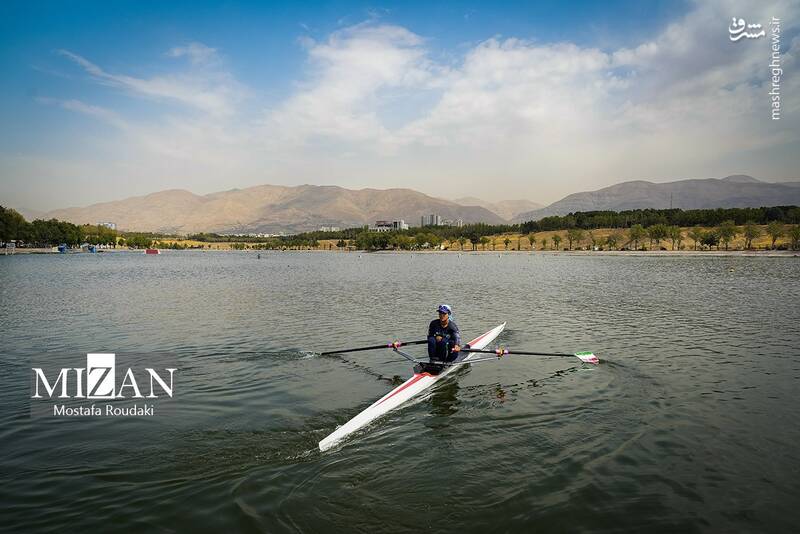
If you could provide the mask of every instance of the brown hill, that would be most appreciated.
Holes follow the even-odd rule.
[[[648,208],[661,209],[671,208],[694,209],[742,207],[755,207],[800,204],[800,182],[767,183],[746,175],[733,175],[720,179],[693,179],[662,183],[654,183],[647,181],[634,181],[621,183],[594,191],[574,193],[544,208],[519,214],[514,218],[514,222],[522,222],[555,215],[566,215],[573,212],[607,210],[617,211]]]
[[[464,206],[407,189],[373,189],[351,190],[336,186],[303,185],[294,187],[267,185],[244,188],[198,196],[186,190],[169,190],[124,200],[94,204],[86,207],[55,210],[44,214],[43,218],[55,218],[79,224],[105,222],[115,222],[118,229],[185,234],[199,232],[242,232],[292,233],[319,229],[323,226],[353,227],[373,223],[379,219],[395,220],[402,219],[410,225],[418,226],[422,215],[434,213],[446,219],[462,219],[466,222],[504,223],[503,219],[487,209],[477,206]]]

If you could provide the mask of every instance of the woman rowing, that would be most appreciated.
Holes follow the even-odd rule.
[[[450,318],[452,311],[450,306],[442,303],[437,309],[439,317],[430,323],[428,333],[428,353],[431,363],[449,362],[455,360],[461,348],[461,340],[458,326]]]

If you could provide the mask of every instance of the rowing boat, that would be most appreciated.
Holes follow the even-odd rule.
[[[471,358],[480,359],[479,353],[470,353],[462,352],[452,364],[444,367],[437,373],[433,374],[420,366],[416,366],[414,375],[402,384],[391,391],[319,442],[319,450],[325,451],[336,445],[348,436],[390,411],[399,407],[414,397],[431,388],[439,381],[443,379],[451,372],[469,362]],[[477,337],[468,343],[469,349],[483,349],[490,343],[498,337],[505,327],[506,322]]]

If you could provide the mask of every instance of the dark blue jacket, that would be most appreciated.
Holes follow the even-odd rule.
[[[434,319],[429,326],[428,337],[441,336],[444,342],[451,346],[456,345],[461,345],[461,340],[459,328],[454,321],[450,320],[449,319],[447,327],[443,327],[439,319]]]

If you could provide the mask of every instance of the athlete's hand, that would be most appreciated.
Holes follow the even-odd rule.
[[[443,336],[435,336],[435,338],[437,342],[441,342],[443,338],[441,337]]]

